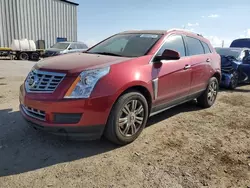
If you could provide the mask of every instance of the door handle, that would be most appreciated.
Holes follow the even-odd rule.
[[[209,58],[207,58],[206,62],[210,62],[212,60]]]
[[[191,67],[191,65],[185,65],[184,70],[190,69]]]

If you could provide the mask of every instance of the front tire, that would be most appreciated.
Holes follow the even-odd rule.
[[[239,79],[239,75],[237,71],[233,72],[232,76],[233,75],[230,81],[229,88],[231,89],[235,89],[237,87]]]
[[[210,79],[208,85],[206,89],[203,94],[199,97],[197,99],[198,104],[202,107],[204,108],[208,108],[212,106],[214,103],[217,97],[219,86],[217,78],[213,77],[211,78]]]
[[[130,92],[123,95],[119,98],[113,107],[110,114],[106,127],[104,134],[106,138],[116,144],[123,145],[129,144],[135,140],[141,133],[145,126],[147,122],[148,116],[148,104],[146,99],[141,93],[134,91],[135,92]]]

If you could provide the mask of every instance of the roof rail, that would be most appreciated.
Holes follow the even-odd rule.
[[[198,33],[196,33],[187,29],[171,28],[173,29],[169,29],[168,32],[173,31],[183,31],[188,32],[194,34],[196,34],[198,36],[203,37],[203,35]]]

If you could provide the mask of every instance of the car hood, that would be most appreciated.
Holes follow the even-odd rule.
[[[132,58],[121,57],[104,55],[93,54],[81,53],[71,53],[73,54],[69,54],[53,57],[47,58],[40,61],[36,64],[34,68],[39,69],[50,71],[54,71],[70,73],[71,74],[78,73],[84,70],[90,69],[99,68],[126,61],[132,59]]]

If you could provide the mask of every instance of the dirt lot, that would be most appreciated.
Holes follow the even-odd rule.
[[[212,108],[204,110],[199,108],[194,104],[185,104],[160,114],[150,119],[147,127],[139,138],[133,143],[124,147],[115,146],[104,139],[90,142],[80,142],[63,140],[48,134],[39,132],[29,127],[21,117],[18,110],[18,89],[33,64],[32,62],[10,61],[0,61],[0,184],[0,188],[29,187],[101,187],[127,187],[131,188],[136,187],[169,187],[181,188],[212,187],[216,188],[233,187],[247,188],[250,184],[250,85],[240,87],[233,92],[227,91],[221,91],[216,103]]]

